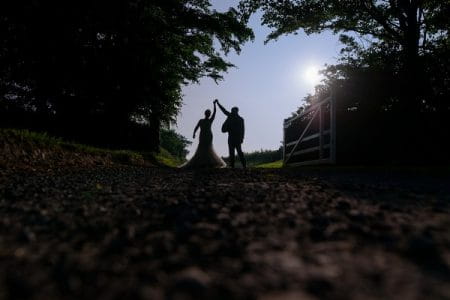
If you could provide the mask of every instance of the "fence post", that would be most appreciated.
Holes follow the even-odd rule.
[[[332,89],[330,97],[330,157],[331,163],[336,164],[336,105],[335,96]]]
[[[322,105],[320,105],[319,108],[319,158],[322,159],[323,157],[323,116]]]
[[[285,165],[286,157],[286,120],[284,120],[283,123],[283,166]]]

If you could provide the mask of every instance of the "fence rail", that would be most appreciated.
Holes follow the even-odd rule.
[[[299,115],[285,121],[284,124],[283,160],[285,166],[297,166],[321,164],[336,164],[336,109],[333,96],[331,95],[306,109]]]

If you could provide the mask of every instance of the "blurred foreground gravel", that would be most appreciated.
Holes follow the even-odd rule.
[[[72,170],[49,173],[0,173],[0,299],[265,299],[450,299],[450,181],[445,178],[415,178],[364,174],[305,172],[290,170],[235,170],[187,171],[153,168],[115,167],[80,171]]]

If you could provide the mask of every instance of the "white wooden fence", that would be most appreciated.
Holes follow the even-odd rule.
[[[297,166],[321,164],[336,164],[336,108],[334,98],[332,95],[307,108],[300,114],[290,119],[285,120],[284,125],[284,150],[283,154],[284,166]]]

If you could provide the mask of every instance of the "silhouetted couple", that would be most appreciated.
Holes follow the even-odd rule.
[[[228,133],[229,161],[230,168],[234,168],[235,162],[235,150],[238,154],[243,167],[246,168],[246,162],[241,148],[244,138],[244,122],[243,117],[239,116],[237,107],[233,107],[230,112],[225,109],[216,98],[213,103],[214,107],[212,115],[211,114],[211,110],[207,109],[205,112],[205,118],[200,120],[194,130],[193,138],[195,139],[197,130],[200,129],[199,145],[193,157],[181,167],[190,168],[222,168],[226,166],[225,162],[215,153],[212,142],[213,138],[211,127],[216,115],[216,106],[219,106],[220,110],[228,117],[222,126],[222,132]]]

